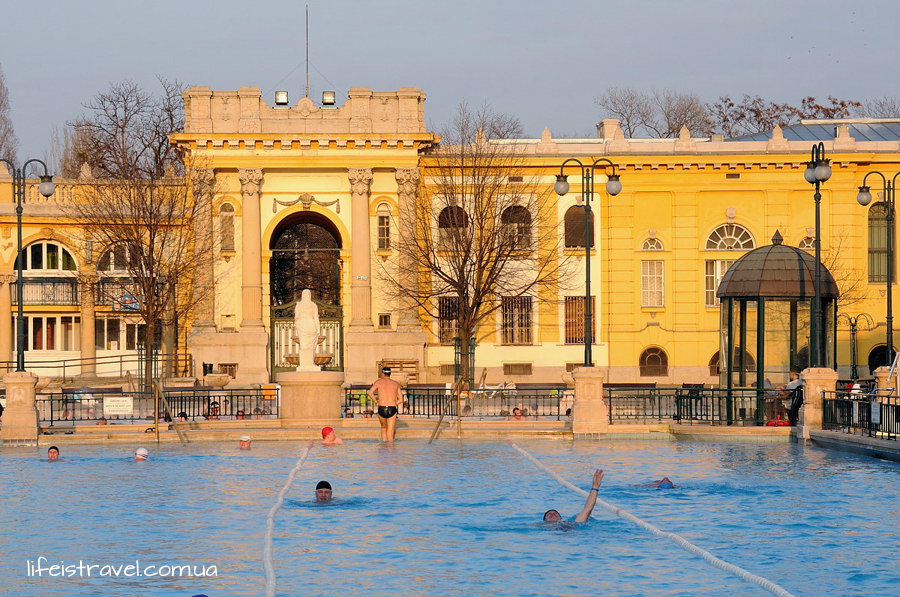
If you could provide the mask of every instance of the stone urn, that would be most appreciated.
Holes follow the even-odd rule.
[[[35,392],[38,393],[42,392],[50,384],[51,378],[46,376],[38,376],[37,381],[35,387]]]
[[[204,375],[203,380],[205,386],[218,390],[223,388],[233,379],[230,375],[222,373],[212,373],[210,374]]]
[[[329,353],[323,353],[314,355],[314,365],[321,367],[328,365],[333,359],[333,354]]]

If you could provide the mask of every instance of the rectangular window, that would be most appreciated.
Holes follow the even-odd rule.
[[[57,348],[56,342],[57,330],[57,317],[46,317],[46,325],[45,350],[56,350]]]
[[[58,252],[59,248],[58,245],[52,244],[47,244],[47,260],[46,269],[59,269],[59,256]]]
[[[43,245],[39,243],[31,246],[31,269],[43,269]]]
[[[532,344],[532,296],[520,296],[518,297],[502,297],[501,309],[502,313],[502,344],[522,345]]]
[[[378,316],[379,328],[391,328],[391,313],[380,313]]]
[[[457,336],[458,332],[459,301],[458,297],[438,297],[439,333],[439,342],[442,344],[453,344],[453,338]]]
[[[642,307],[660,307],[664,306],[664,274],[663,261],[641,261],[641,269]]]
[[[871,206],[868,221],[868,283],[886,283],[888,271],[887,238],[887,227],[886,212],[881,203]],[[894,274],[892,269],[892,280],[896,281]]]
[[[131,323],[126,323],[126,350],[137,350],[137,324]]]
[[[722,278],[726,272],[734,262],[734,260],[706,260],[705,265],[705,303],[707,307],[718,307],[720,302],[716,295],[717,290]]]
[[[503,369],[504,375],[508,376],[512,375],[523,376],[528,376],[532,375],[532,363],[503,363]]]
[[[60,327],[61,349],[65,351],[80,351],[80,317],[63,316],[60,320]]]
[[[105,319],[97,318],[95,321],[95,350],[101,350],[105,349],[105,340],[106,336],[105,331]]]
[[[391,248],[390,221],[390,216],[386,215],[378,215],[378,250],[388,250]]]
[[[565,299],[565,344],[584,344],[584,306],[585,302],[583,296],[567,296]],[[595,297],[591,296],[591,343],[596,343],[596,322],[597,318]]]
[[[120,350],[120,320],[117,318],[110,318],[106,320],[107,327],[106,332],[106,350]]]
[[[33,340],[32,350],[44,350],[43,341],[43,317],[31,317],[32,340]]]

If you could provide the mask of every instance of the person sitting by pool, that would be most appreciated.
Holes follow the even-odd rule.
[[[575,517],[574,522],[585,522],[589,519],[597,500],[599,490],[604,474],[603,470],[597,469],[593,474],[592,481],[592,485],[582,511]],[[556,509],[552,509],[545,512],[543,516],[544,522],[562,522],[562,515]]]
[[[59,460],[60,454],[59,448],[55,446],[51,446],[48,448],[47,459],[49,461],[55,461]]]
[[[148,457],[148,450],[142,447],[135,450],[134,456],[134,461],[147,461]]]
[[[328,482],[323,480],[316,485],[316,489],[315,493],[317,502],[327,502],[332,500],[332,495],[333,493],[331,484]]]
[[[354,415],[351,409],[352,408],[347,407],[344,411],[343,417],[346,418],[354,418]]]
[[[246,414],[244,410],[240,409],[236,412],[236,419],[238,420],[242,420],[246,419]]]
[[[672,481],[668,477],[664,476],[662,479],[654,481],[647,486],[652,487],[658,489],[673,489],[676,487]]]
[[[188,416],[186,412],[184,411],[180,411],[177,415],[176,417],[178,421],[184,422],[188,420]]]
[[[512,417],[511,415],[510,420],[525,420],[525,418],[522,413],[522,411],[519,407],[515,407],[512,412]]]
[[[328,426],[322,428],[321,433],[323,438],[322,443],[324,445],[333,445],[342,444],[343,442],[335,433],[332,427]]]
[[[242,435],[239,439],[239,450],[251,450],[251,437],[248,435]]]
[[[101,417],[97,422],[96,424],[99,425],[107,425],[108,423],[107,419],[105,417]]]

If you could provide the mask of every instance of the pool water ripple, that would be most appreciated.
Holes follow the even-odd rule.
[[[277,516],[273,544],[279,595],[461,595],[748,596],[769,594],[598,508],[587,524],[547,525],[539,521],[544,510],[555,507],[571,520],[584,501],[502,443],[399,442],[393,447],[359,440],[331,448],[314,448]],[[0,482],[4,500],[0,516],[0,595],[13,586],[15,595],[249,596],[263,594],[262,549],[265,516],[304,446],[288,443],[258,443],[250,453],[215,444],[152,447],[149,463],[131,462],[133,448],[80,446],[64,447],[65,462],[47,463],[35,449],[6,449],[0,452]],[[606,469],[602,498],[667,531],[678,533],[719,557],[781,584],[798,596],[818,596],[824,586],[833,594],[851,597],[894,593],[900,578],[900,536],[896,523],[897,464],[799,446],[623,440],[612,442],[529,441],[520,444],[554,472],[586,489],[593,467]],[[24,561],[40,555],[70,561],[216,564],[218,578],[26,578]],[[313,502],[313,487],[323,478],[335,486],[335,502],[323,505]],[[643,485],[662,476],[670,476],[679,488],[661,492]]]

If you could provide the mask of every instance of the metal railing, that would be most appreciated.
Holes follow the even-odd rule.
[[[715,424],[762,425],[771,420],[781,420],[784,397],[774,390],[762,391],[747,389],[702,388],[605,388],[605,393],[609,403],[609,420],[611,424],[622,423],[641,423],[672,422],[684,424]]]
[[[23,305],[79,305],[78,279],[60,277],[62,278],[23,278],[22,292],[23,296]],[[12,306],[18,305],[16,286],[18,282],[13,282],[10,286]]]
[[[41,426],[73,425],[80,422],[89,422],[113,424],[126,423],[130,424],[143,423],[153,427],[157,406],[154,401],[157,394],[151,390],[134,392],[114,389],[83,388],[56,392],[45,392],[37,394],[36,401]],[[215,420],[271,419],[279,417],[280,397],[276,388],[219,389],[194,388],[190,389],[168,389],[159,394],[159,417],[166,422],[177,422]]]
[[[534,386],[519,388],[510,385],[496,388],[480,388],[462,392],[459,402],[461,417],[477,419],[515,419],[514,411],[517,407],[521,413],[521,420],[561,420],[566,418],[574,402],[574,392],[558,386]],[[457,400],[450,386],[409,386],[403,392],[403,405],[399,412],[412,417],[430,419],[444,414],[449,417],[457,417]],[[346,388],[344,397],[343,410],[345,416],[362,417],[374,417],[377,410],[375,403],[367,395],[367,386]]]
[[[39,360],[26,356],[25,367],[40,376],[61,378],[65,382],[73,381],[74,377],[84,373],[85,366],[92,367],[94,372],[100,376],[117,375],[121,377],[128,375],[138,378],[143,378],[146,355],[135,351],[123,354],[76,358]],[[154,354],[154,377],[192,377],[194,373],[194,362],[191,354]],[[16,361],[0,361],[0,371],[13,371],[16,366]]]
[[[890,389],[872,392],[848,391],[823,392],[823,429],[836,431],[848,434],[884,439],[895,440],[900,436],[900,398]]]

